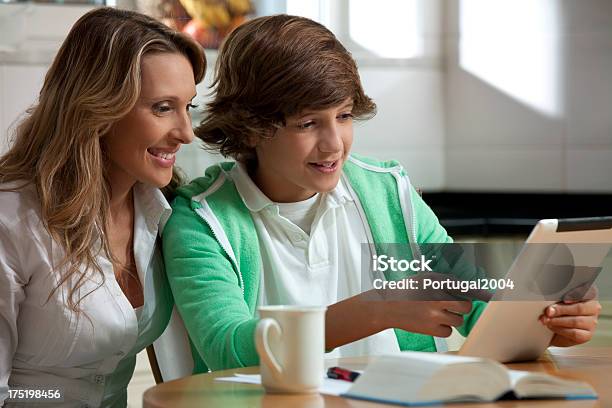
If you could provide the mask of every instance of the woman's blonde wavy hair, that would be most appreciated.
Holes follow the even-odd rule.
[[[9,151],[0,158],[0,183],[17,182],[9,190],[14,191],[31,184],[36,187],[42,219],[52,238],[64,249],[65,257],[56,268],[60,274],[58,283],[49,296],[62,285],[68,284],[67,307],[76,312],[80,311],[79,302],[91,292],[79,296],[81,286],[95,273],[103,275],[96,258],[102,250],[108,258],[112,259],[106,235],[106,226],[109,209],[110,191],[105,174],[105,157],[103,139],[113,125],[133,108],[139,98],[141,83],[141,62],[144,56],[151,53],[179,53],[187,57],[193,68],[195,82],[199,83],[205,74],[206,64],[202,48],[189,38],[142,14],[110,8],[99,8],[84,15],[75,23],[48,70],[37,103],[27,111],[27,115],[16,128]],[[170,187],[179,179],[175,171]]]

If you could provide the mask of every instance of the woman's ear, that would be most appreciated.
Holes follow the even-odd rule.
[[[101,140],[105,140],[109,137],[114,135],[116,131],[118,121],[114,121],[113,123],[106,124],[105,126],[100,129],[99,136]]]

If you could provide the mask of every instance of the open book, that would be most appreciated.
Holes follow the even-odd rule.
[[[343,396],[353,398],[406,405],[429,405],[453,402],[487,402],[505,398],[553,398],[576,399],[596,399],[597,395],[589,384],[559,378],[544,373],[509,370],[500,363],[487,359],[434,353],[412,352],[405,352],[390,356],[382,356],[373,361]]]

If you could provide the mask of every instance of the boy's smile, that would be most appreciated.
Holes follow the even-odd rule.
[[[257,166],[253,180],[267,197],[276,202],[296,202],[305,200],[318,192],[328,192],[335,188],[340,178],[342,166],[350,151],[353,137],[352,116],[352,100],[348,99],[339,105],[320,110],[312,110],[287,118],[286,126],[276,131],[271,139],[260,139],[255,147],[257,158]]]
[[[310,167],[311,166],[317,171],[321,172],[325,174],[329,174],[334,172],[338,169],[338,165],[340,161],[340,159],[332,161],[314,162],[316,163],[309,163]]]

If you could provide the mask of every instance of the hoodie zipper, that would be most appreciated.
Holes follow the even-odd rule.
[[[206,197],[218,190],[225,181],[225,177],[224,173],[221,173],[220,177],[213,183],[209,189],[195,197],[192,197],[192,201],[197,202],[201,207],[194,210],[207,225],[210,229],[215,239],[219,244],[232,263],[237,273],[239,280],[239,284],[244,298],[244,291],[245,293],[243,275],[238,267],[236,259],[228,239],[212,211],[206,202]]]

